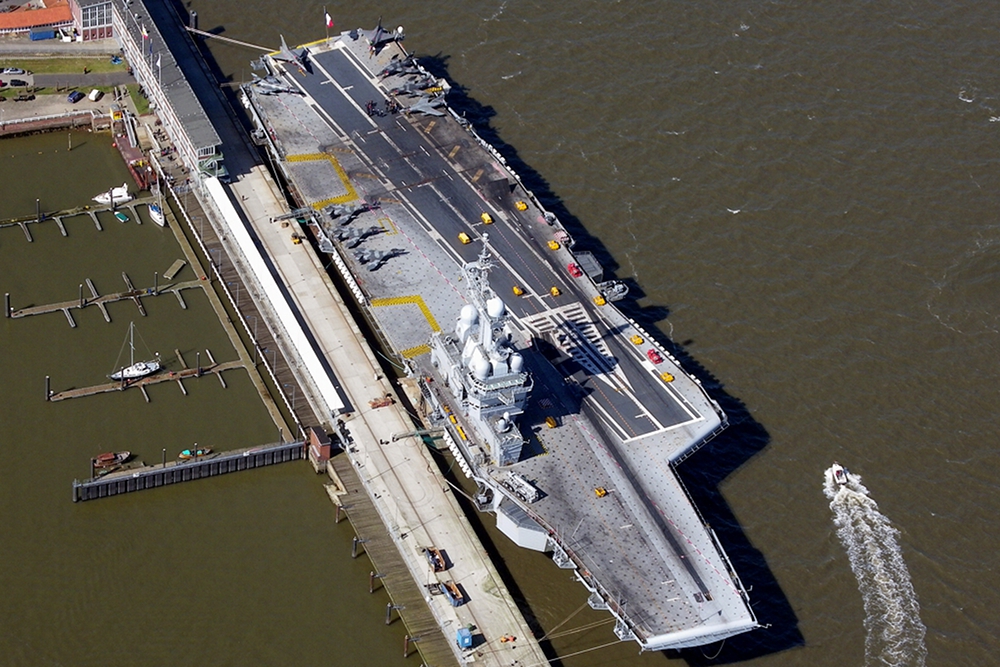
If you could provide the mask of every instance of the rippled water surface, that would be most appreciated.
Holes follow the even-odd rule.
[[[1000,642],[996,517],[1000,508],[996,446],[1000,336],[1000,228],[998,224],[1000,80],[994,57],[1000,17],[990,3],[872,2],[454,2],[365,2],[328,7],[340,28],[403,24],[408,48],[448,75],[466,96],[454,102],[493,137],[528,182],[610,269],[642,286],[637,309],[673,339],[729,411],[734,427],[682,466],[687,482],[735,561],[765,630],[685,656],[697,664],[713,657],[773,666],[866,664],[865,604],[817,480],[835,459],[862,475],[894,528],[924,623],[928,666],[995,664]],[[209,525],[212,505],[227,506],[245,497],[268,532],[267,563],[285,554],[323,584],[326,543],[347,534],[330,528],[322,489],[309,475],[278,469],[262,473],[285,500],[269,503],[234,477],[231,489],[154,494],[83,510],[69,505],[63,477],[35,499],[59,526],[37,548],[8,555],[3,562],[33,562],[9,576],[64,591],[67,611],[32,614],[28,596],[19,598],[24,627],[58,626],[71,646],[99,646],[88,602],[100,592],[152,578],[161,595],[143,593],[140,604],[164,607],[173,640],[184,643],[177,619],[212,625],[185,654],[224,663],[221,646],[261,645],[261,609],[278,625],[320,632],[330,601],[297,605],[292,581],[260,586],[257,616],[245,596],[226,604],[230,589],[243,590],[227,563],[246,563],[252,553],[238,535],[224,545],[201,544],[192,560],[174,545],[188,523]],[[194,3],[202,29],[265,45],[311,41],[324,35],[320,3],[216,0]],[[551,585],[569,577],[541,558],[499,545],[532,609],[547,628],[558,626],[584,602],[582,587]],[[110,551],[131,553],[132,563],[155,562],[154,574],[133,566],[103,583],[88,579],[95,566],[76,557],[63,525],[84,515],[95,523],[72,530],[105,532]],[[333,641],[274,647],[305,658],[281,663],[347,663],[386,643],[377,619],[358,628],[361,649]],[[14,465],[59,457],[75,434],[63,429],[22,428],[3,440]],[[670,664],[668,656],[641,655],[627,643],[569,657],[565,665]],[[610,626],[603,625],[552,640],[566,656],[613,640]],[[248,78],[252,50],[219,44],[211,49],[226,77]],[[117,595],[104,613],[112,633],[134,636],[132,595]],[[134,642],[150,664],[177,664],[166,647],[150,641],[159,626],[151,615]],[[5,642],[28,655],[20,664],[40,664],[40,643],[55,639],[52,629]],[[5,390],[41,396],[38,374],[4,379]],[[585,609],[555,633],[605,619]],[[168,528],[131,542],[131,522]],[[0,236],[0,258],[19,244],[19,231]],[[20,507],[9,481],[2,492],[8,517]],[[39,277],[72,292],[78,277]],[[55,551],[61,560],[44,567],[34,559]],[[266,605],[275,588],[285,591],[283,604]]]

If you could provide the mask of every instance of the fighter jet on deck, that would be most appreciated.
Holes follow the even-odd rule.
[[[361,31],[364,36],[370,45],[371,51],[376,53],[385,45],[391,42],[398,41],[402,41],[405,37],[402,26],[399,26],[394,32],[386,31],[382,26],[382,21],[380,16],[376,29],[370,30],[365,30]]]
[[[421,113],[436,116],[444,116],[445,112],[439,109],[446,104],[443,94],[436,97],[428,99],[422,99],[404,109],[404,112],[408,114],[413,113]]]
[[[440,93],[443,89],[441,82],[430,76],[424,76],[412,82],[408,82],[389,91],[391,95],[400,95],[404,94],[413,95],[420,95],[424,91],[435,90]]]
[[[334,204],[327,207],[324,210],[333,220],[337,220],[338,224],[343,225],[347,225],[361,213],[368,211],[377,209],[379,206],[378,201],[373,199],[372,201],[363,201],[357,204],[352,205],[342,204]]]
[[[383,228],[376,226],[372,226],[365,229],[353,228],[344,228],[337,230],[336,234],[337,238],[349,248],[355,248],[359,245],[366,239],[382,232]]]
[[[273,56],[274,59],[295,65],[304,76],[307,72],[309,67],[307,57],[307,49],[303,48],[297,53],[290,49],[282,34],[281,39],[281,47],[277,55]]]
[[[272,75],[267,76],[262,78],[257,75],[252,73],[253,79],[252,84],[260,94],[267,95],[276,95],[281,93],[296,94],[302,94],[302,92],[296,88],[286,85],[278,78]]]
[[[354,253],[355,258],[362,264],[366,264],[369,271],[376,271],[389,259],[406,253],[405,249],[394,248],[386,251],[368,249],[356,250]]]
[[[383,78],[393,75],[397,75],[418,74],[420,71],[415,62],[413,54],[401,59],[393,59],[380,73],[380,77]]]

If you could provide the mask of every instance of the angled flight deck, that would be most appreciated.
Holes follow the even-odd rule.
[[[601,286],[579,270],[571,239],[553,215],[545,211],[498,154],[444,104],[447,82],[435,80],[395,42],[369,43],[364,32],[356,31],[309,46],[301,63],[270,59],[270,84],[244,87],[245,102],[258,127],[254,137],[270,152],[305,216],[320,250],[326,252],[388,346],[422,386],[426,421],[442,426],[462,469],[478,483],[480,507],[497,513],[500,528],[522,546],[549,552],[560,567],[570,568],[591,592],[590,605],[614,614],[618,638],[637,641],[644,650],[702,645],[757,627],[744,590],[710,528],[705,525],[673,470],[674,464],[725,427],[725,415],[694,379],[646,333],[604,298]],[[457,376],[439,363],[466,341],[469,327],[486,327],[491,317],[504,359],[518,358],[503,372],[470,358],[481,385],[493,372],[523,379],[522,404],[513,393],[499,397],[512,407],[490,423],[456,389]],[[504,461],[489,438],[511,438],[511,421],[520,434],[519,455]],[[479,328],[484,346],[491,336]]]

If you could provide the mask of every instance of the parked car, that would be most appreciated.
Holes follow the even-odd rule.
[[[578,278],[582,277],[583,273],[580,267],[575,263],[570,263],[567,267],[568,272],[574,277]]]
[[[7,83],[1,80],[0,79],[0,88],[6,87]]]
[[[28,73],[25,70],[18,68],[7,67],[9,68],[3,68],[0,73],[7,75],[24,75]]]
[[[82,92],[78,91],[74,91],[68,95],[67,100],[70,103],[74,104],[85,98],[85,96]]]
[[[647,356],[650,361],[654,364],[659,364],[663,362],[662,356],[654,349],[648,349],[647,352]]]
[[[9,83],[10,87],[26,87],[29,85],[26,81],[19,79],[11,79]]]

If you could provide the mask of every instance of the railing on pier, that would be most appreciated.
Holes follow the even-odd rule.
[[[208,455],[185,461],[168,462],[164,464],[114,472],[104,476],[82,481],[73,480],[73,501],[77,502],[101,498],[245,470],[257,468],[305,458],[306,444],[303,440],[289,443],[279,443]]]

